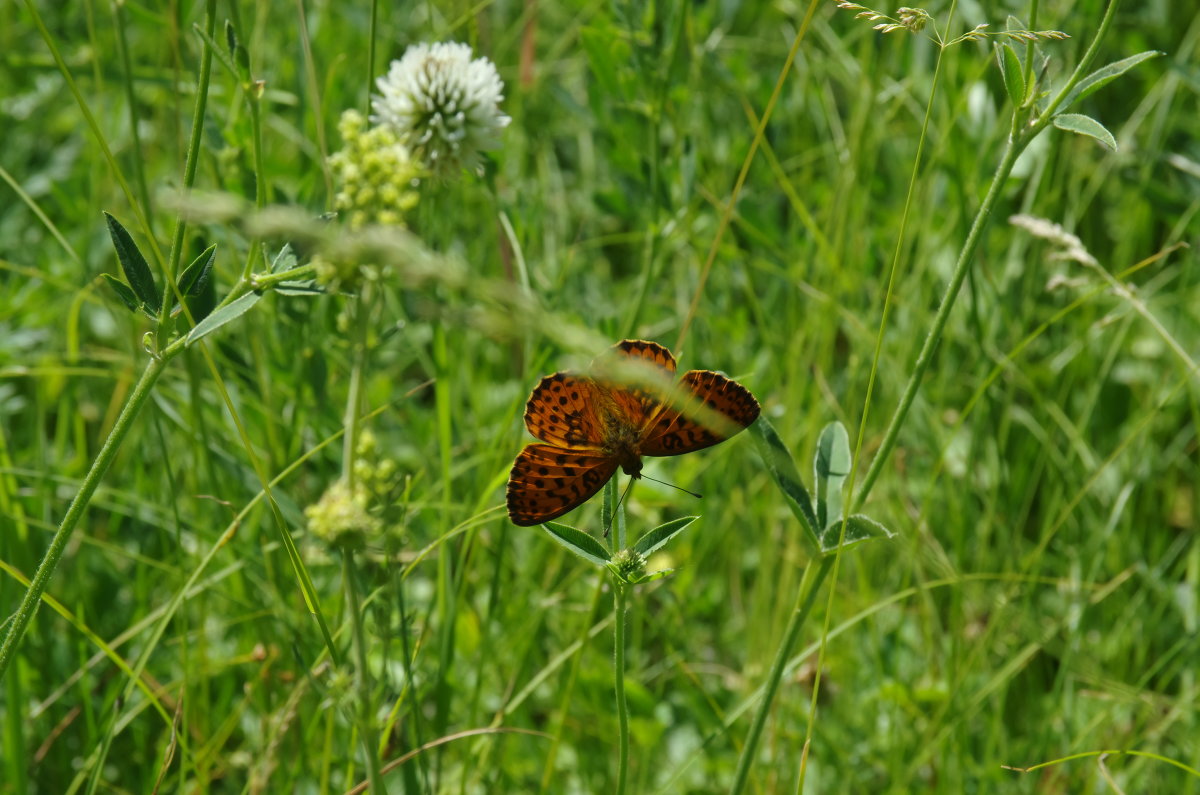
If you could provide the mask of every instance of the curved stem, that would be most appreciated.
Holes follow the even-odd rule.
[[[624,682],[625,656],[625,623],[627,611],[627,586],[614,577],[614,633],[615,637],[614,660],[614,679],[618,716],[619,735],[618,756],[618,777],[616,795],[624,795],[627,786],[629,746],[628,712]]]
[[[152,387],[165,368],[168,357],[152,357],[135,386],[96,458],[93,462],[41,562],[0,646],[0,679],[2,679],[29,624],[36,612],[49,581],[63,555],[72,535],[100,482],[106,473],[134,422],[151,393]]]
[[[744,790],[762,733],[792,651],[815,602],[816,597],[836,558],[833,554],[820,559],[814,575],[814,560],[810,560],[805,570],[797,597],[797,603],[773,662],[740,757],[733,785],[730,790],[731,795],[736,795]]]

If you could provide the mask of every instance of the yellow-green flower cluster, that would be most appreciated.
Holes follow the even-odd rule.
[[[356,111],[348,110],[341,115],[339,129],[344,148],[330,156],[329,161],[338,190],[335,199],[335,207],[351,229],[359,229],[370,224],[390,226],[404,225],[404,216],[418,201],[417,185],[421,170],[396,134],[386,125],[369,126],[366,118]]]
[[[379,457],[377,441],[371,431],[363,430],[355,450],[353,490],[343,478],[330,486],[318,502],[305,509],[309,531],[316,537],[334,546],[346,546],[357,549],[371,542],[378,542],[394,522],[395,493],[398,481],[396,461]]]
[[[363,429],[360,433],[356,448],[353,466],[355,481],[378,502],[389,502],[397,483],[397,463],[392,459],[379,456],[377,439],[371,431]]]
[[[333,546],[344,546],[356,549],[363,547],[368,539],[377,535],[382,529],[382,521],[369,512],[369,492],[357,483],[352,492],[345,480],[339,480],[328,488],[317,503],[308,506],[305,511],[309,532]]]

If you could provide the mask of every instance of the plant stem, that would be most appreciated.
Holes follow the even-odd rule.
[[[1002,159],[994,174],[988,191],[977,213],[958,257],[955,268],[918,356],[904,392],[887,428],[883,441],[870,466],[854,499],[854,510],[860,509],[896,444],[899,432],[914,399],[922,384],[924,374],[933,358],[933,354],[941,338],[960,289],[966,277],[979,241],[1013,166],[1024,147],[1025,140],[1020,143],[1009,138]]]
[[[792,651],[813,606],[820,588],[833,566],[837,556],[830,554],[817,561],[811,558],[805,569],[795,607],[772,665],[737,767],[734,783],[730,790],[731,795],[736,795],[744,790],[762,733]]]
[[[353,346],[350,379],[344,421],[345,430],[343,449],[343,461],[342,476],[351,494],[354,493],[355,480],[354,473],[354,457],[358,445],[361,397],[367,360],[368,319],[370,314],[372,290],[370,284],[362,283],[358,300],[350,303],[348,307],[351,314],[350,320],[353,330],[352,342]]]
[[[205,16],[205,31],[208,37],[203,46],[191,129],[187,149],[182,183],[185,190],[194,186],[203,135],[207,98],[211,77],[212,49],[208,42],[212,41],[216,31],[216,0],[207,0]],[[173,294],[190,322],[194,322],[183,296],[179,292],[176,280],[186,235],[187,225],[187,215],[181,212],[174,231],[169,255],[163,271],[164,282],[163,297],[159,320],[161,329],[168,329],[172,325],[168,322],[172,305],[167,296]],[[160,344],[165,341],[160,336]]]
[[[135,386],[96,458],[93,462],[41,562],[0,646],[0,679],[2,679],[29,624],[38,609],[43,594],[55,569],[62,557],[73,533],[100,482],[108,470],[140,411],[150,396],[152,387],[165,368],[168,356],[153,356]]]
[[[1031,125],[1009,137],[1004,153],[958,257],[955,268],[900,401],[886,430],[884,439],[854,497],[854,510],[861,508],[896,444],[899,432],[914,399],[920,388],[923,376],[940,341],[949,316],[970,266],[975,251],[1001,192],[1019,156],[1033,139],[1052,122],[1056,111],[1095,59],[1102,39],[1111,25],[1120,0],[1111,0],[1092,41],[1067,82]]]
[[[356,667],[358,672],[359,717],[361,726],[359,732],[364,751],[370,789],[371,793],[387,793],[382,781],[377,755],[371,694],[372,689],[366,656],[366,649],[353,563],[353,551],[343,546],[343,585],[345,589],[352,632]]]
[[[618,715],[619,734],[618,757],[618,777],[616,795],[624,795],[626,789],[628,773],[629,739],[627,705],[624,680],[625,658],[625,625],[627,610],[627,593],[625,584],[614,578],[614,632],[615,636],[614,661],[614,681]]]

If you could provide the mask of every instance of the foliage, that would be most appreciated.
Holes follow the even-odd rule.
[[[0,791],[62,792],[87,781],[89,757],[110,742],[100,785],[130,791],[345,791],[367,778],[358,731],[367,702],[391,792],[607,792],[614,782],[611,625],[604,571],[502,515],[503,481],[526,436],[520,417],[531,385],[629,335],[663,341],[686,367],[722,368],[754,391],[768,421],[715,448],[675,459],[648,459],[646,472],[705,494],[701,501],[640,481],[623,507],[646,572],[672,571],[631,591],[626,664],[631,792],[727,792],[752,708],[793,610],[805,565],[841,541],[840,467],[825,467],[809,492],[795,463],[835,448],[870,465],[1011,128],[1013,107],[1033,112],[1065,83],[1100,21],[1103,3],[1048,6],[1022,23],[930,10],[945,41],[905,238],[897,245],[937,52],[929,33],[881,35],[832,3],[818,5],[709,267],[705,259],[805,9],[794,4],[418,4],[378,16],[378,62],[369,70],[370,6],[222,4],[222,35],[204,32],[204,5],[98,5],[76,15],[30,0],[3,25],[0,305],[0,621],[7,619],[150,357],[182,339],[112,461],[0,686]],[[1195,112],[1197,30],[1166,5],[1126,4],[1092,67],[1011,171],[915,401],[862,511],[897,535],[844,550],[791,658],[750,775],[761,791],[793,791],[820,673],[805,791],[1057,791],[1200,792],[1200,751],[1198,474],[1200,119]],[[406,221],[412,236],[356,238],[354,257],[380,265],[369,295],[328,292],[296,273],[327,247],[340,114],[366,108],[385,63],[420,41],[464,41],[498,65],[509,122],[477,172],[427,186]],[[367,676],[354,664],[343,557],[307,531],[304,513],[343,475],[341,437],[362,338],[369,354],[361,374],[361,419],[392,466],[385,530],[354,551]],[[179,196],[204,44],[216,45],[193,196]],[[592,503],[563,520],[597,540],[605,523]],[[1105,749],[1139,752],[1061,762],[1027,776],[1009,770]],[[858,437],[880,323],[884,332],[861,446]],[[899,264],[885,323],[882,310],[893,250]],[[369,317],[346,310],[369,298]]]

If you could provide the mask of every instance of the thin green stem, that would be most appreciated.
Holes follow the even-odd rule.
[[[205,12],[205,28],[207,35],[202,50],[193,116],[186,157],[182,184],[185,191],[192,187],[195,181],[203,134],[207,100],[211,75],[212,53],[211,42],[216,30],[216,0],[207,0]],[[191,322],[190,312],[178,289],[175,277],[181,261],[187,226],[187,216],[181,213],[175,228],[170,251],[164,270],[164,299],[168,292],[173,292],[176,300]],[[172,301],[164,300],[161,308],[159,329],[168,333],[172,325],[169,321]]]
[[[627,609],[627,586],[615,577],[613,581],[614,595],[614,682],[618,716],[619,737],[618,752],[618,775],[616,795],[624,795],[627,786],[629,747],[628,711],[625,690],[625,628]]]
[[[836,557],[829,554],[818,561],[812,558],[806,567],[797,596],[797,601],[763,688],[761,697],[742,751],[730,793],[736,795],[744,790],[768,716],[776,696],[789,659],[814,604],[819,590],[831,570]]]
[[[1098,53],[1100,45],[1115,16],[1120,0],[1111,0],[1094,37],[1068,80],[1041,113],[1037,122],[1025,133],[1023,139],[1026,143],[1052,122],[1057,110],[1079,82],[1083,79]]]
[[[367,662],[365,638],[362,623],[360,602],[355,579],[355,569],[353,561],[353,551],[343,546],[343,585],[345,589],[352,632],[356,667],[358,672],[358,687],[360,722],[360,737],[364,751],[370,789],[371,793],[387,793],[382,781],[375,741],[374,714],[372,707],[372,688]]]
[[[904,392],[885,433],[885,437],[864,478],[861,487],[854,495],[854,506],[856,510],[862,506],[896,445],[899,432],[923,379],[924,374],[941,339],[947,321],[992,211],[1019,156],[1033,139],[1052,122],[1055,112],[1078,82],[1082,80],[1098,52],[1100,43],[1112,22],[1120,0],[1111,0],[1093,40],[1068,81],[1042,112],[1037,120],[1020,133],[1010,136],[1003,155],[961,250],[952,275]]]
[[[895,447],[900,430],[914,399],[922,384],[924,374],[933,358],[933,354],[942,336],[959,291],[965,279],[983,231],[1024,144],[1010,138],[987,193],[976,215],[959,255],[953,273],[918,356],[904,392],[887,428],[883,441],[864,478],[861,487],[855,494],[854,510],[861,507]]]
[[[354,330],[351,370],[344,421],[345,433],[343,440],[343,463],[342,476],[351,494],[354,489],[354,457],[358,442],[362,386],[366,369],[367,349],[368,319],[370,314],[371,290],[369,284],[364,283],[361,287],[358,300],[350,302],[349,309]]]
[[[311,101],[313,105],[312,116],[315,120],[314,128],[322,173],[326,194],[326,209],[333,209],[334,191],[332,176],[328,160],[329,154],[325,128],[325,116],[323,108],[323,101],[312,49],[305,8],[305,0],[296,0],[297,8],[297,19],[301,48],[304,55],[304,69],[305,81],[309,88]]]
[[[854,452],[852,469],[845,496],[849,497],[854,485],[867,425],[883,342],[891,308],[891,299],[899,268],[900,259],[905,246],[908,224],[916,190],[924,148],[931,119],[946,47],[942,45],[939,49],[935,65],[924,117],[915,155],[890,266],[888,283],[884,295],[880,321]],[[947,20],[947,28],[952,23],[957,6],[955,1],[950,8]]]
[[[365,115],[370,115],[371,105],[371,93],[374,87],[375,77],[374,71],[376,58],[376,43],[378,32],[378,0],[372,0],[369,24],[368,37],[367,70],[367,80],[365,104]]]
[[[93,495],[110,466],[140,411],[150,396],[152,387],[165,368],[168,357],[152,357],[135,386],[96,458],[93,462],[41,562],[0,646],[0,680],[4,676],[14,656],[18,645],[40,604],[43,593]]]
[[[153,213],[142,162],[144,155],[140,138],[136,101],[133,88],[133,76],[127,40],[125,25],[124,2],[114,2],[112,7],[115,19],[116,43],[122,71],[122,78],[128,110],[133,153],[132,159],[135,182],[148,222],[153,225]]]

